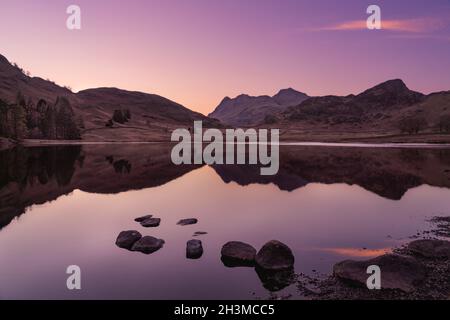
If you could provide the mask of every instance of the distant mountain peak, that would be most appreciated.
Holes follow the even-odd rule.
[[[309,98],[309,96],[292,88],[281,89],[276,95],[272,97],[268,95],[252,96],[245,94],[241,94],[232,99],[225,97],[222,101],[209,116],[220,120],[225,123],[238,126],[241,125],[250,125],[262,123],[267,115],[271,115],[283,111],[288,107],[297,105]]]
[[[287,88],[279,90],[279,91],[275,96],[282,94],[291,93],[302,93],[290,87],[288,88]]]
[[[400,79],[392,79],[394,80],[389,80],[382,83],[374,87],[377,88],[383,88],[389,91],[404,91],[409,90],[405,83]]]
[[[388,93],[396,94],[400,94],[412,92],[401,79],[392,79],[379,84],[371,88],[366,90],[359,95],[359,96],[368,95],[380,95]]]

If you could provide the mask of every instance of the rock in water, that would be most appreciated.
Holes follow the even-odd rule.
[[[139,217],[134,219],[134,221],[138,222],[142,222],[153,217],[153,215],[144,215],[146,216]]]
[[[335,276],[349,283],[365,287],[367,286],[367,280],[370,276],[367,272],[367,268],[372,265],[380,266],[381,272],[381,289],[398,289],[408,293],[414,291],[421,283],[425,279],[426,273],[425,267],[413,257],[394,254],[387,254],[365,261],[358,261],[348,260],[340,262],[334,265],[333,271]]]
[[[207,232],[199,231],[195,232],[193,235],[194,237],[202,235],[204,235],[209,234]]]
[[[134,230],[129,230],[131,231],[121,231],[116,240],[116,245],[121,248],[129,249],[130,250],[135,243],[136,242],[140,239],[142,238],[142,236],[139,232]]]
[[[189,259],[197,259],[201,257],[203,253],[203,251],[202,242],[199,240],[190,240],[187,242],[186,253],[186,257]]]
[[[229,267],[250,266],[254,266],[255,263],[256,249],[249,244],[237,241],[232,241],[227,243],[222,247],[221,254],[222,255],[221,259],[225,266]]]
[[[199,221],[198,220],[194,218],[191,218],[187,219],[183,219],[181,220],[176,224],[184,226],[189,225],[195,224]]]
[[[161,219],[159,218],[149,218],[141,222],[141,226],[148,228],[151,227],[158,227],[160,225]]]
[[[155,238],[150,236],[145,236],[136,242],[135,242],[131,249],[133,251],[138,251],[147,254],[153,253],[163,247],[164,243],[165,243],[164,240]]]
[[[286,245],[276,240],[273,240],[266,243],[259,251],[256,256],[255,260],[257,265],[261,268],[267,270],[280,270],[289,269],[293,267],[295,259],[290,248]]]
[[[417,240],[412,242],[408,245],[408,249],[412,252],[427,258],[435,259],[444,258],[450,259],[450,242],[442,240],[434,240],[426,239],[424,240]]]
[[[295,276],[294,269],[290,268],[281,270],[276,270],[274,271],[261,269],[258,266],[255,270],[264,288],[272,292],[275,292],[281,290],[295,282]]]

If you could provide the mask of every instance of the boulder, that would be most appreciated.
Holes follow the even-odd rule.
[[[153,217],[153,215],[144,215],[146,216],[142,216],[134,219],[134,221],[138,222],[142,222]]]
[[[163,247],[164,243],[165,243],[164,240],[155,238],[150,236],[145,236],[136,242],[135,242],[131,249],[132,251],[136,251],[148,254],[152,253],[158,250]]]
[[[229,267],[250,266],[254,266],[255,263],[256,249],[249,244],[237,241],[232,241],[227,243],[222,247],[221,254],[221,259],[225,266]]]
[[[190,218],[188,219],[184,219],[180,220],[177,224],[183,226],[195,224],[199,221],[198,220],[194,218]]]
[[[151,227],[158,227],[160,225],[161,219],[159,218],[149,218],[141,222],[141,226],[148,228]]]
[[[261,248],[257,254],[255,259],[256,263],[261,269],[268,270],[281,270],[293,268],[295,259],[291,250],[288,246],[276,240],[273,240],[268,242]]]
[[[378,266],[381,271],[381,289],[397,289],[409,293],[414,291],[422,282],[425,279],[426,273],[425,267],[413,257],[394,254],[387,254],[365,261],[358,261],[348,260],[340,262],[334,265],[333,272],[336,277],[351,284],[364,287],[367,287],[367,281],[370,276],[367,272],[368,267],[374,265]]]
[[[116,245],[121,248],[129,249],[130,250],[135,243],[136,242],[143,237],[142,236],[138,231],[132,230],[128,230],[130,231],[121,231],[116,240]]]
[[[417,240],[412,242],[408,245],[408,249],[413,253],[422,256],[426,258],[436,259],[443,258],[450,259],[450,241],[439,240],[425,239],[423,240]]]
[[[187,242],[186,253],[186,257],[189,259],[197,259],[201,257],[203,253],[203,251],[202,242],[199,240],[190,240]]]

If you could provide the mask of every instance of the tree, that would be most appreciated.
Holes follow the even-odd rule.
[[[48,105],[45,111],[42,116],[41,123],[41,129],[43,136],[47,139],[57,139],[56,122],[56,111],[53,105]]]
[[[440,117],[439,122],[439,131],[442,133],[450,133],[450,115],[447,114]]]
[[[25,99],[22,93],[18,92],[16,100],[16,104],[12,106],[11,110],[13,127],[12,133],[12,137],[16,139],[22,139],[26,136],[27,132],[26,121],[26,113],[25,109],[26,105]]]
[[[122,124],[126,122],[127,120],[124,114],[121,109],[118,109],[114,110],[114,111],[112,120],[118,123]]]
[[[29,98],[25,106],[26,116],[26,124],[28,131],[29,132],[30,132],[39,126],[39,115],[36,108],[34,106],[33,102],[31,98]]]
[[[129,109],[125,109],[124,112],[124,116],[125,116],[127,120],[131,119],[131,113]]]
[[[68,99],[64,97],[58,97],[55,104],[56,114],[56,133],[57,139],[61,139],[74,140],[81,138],[80,132],[77,125],[75,120],[75,116],[72,108]]]
[[[10,126],[9,107],[7,103],[4,101],[0,99],[0,136],[5,137],[10,137],[10,131],[11,133]]]

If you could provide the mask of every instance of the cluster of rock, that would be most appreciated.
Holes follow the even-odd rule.
[[[228,267],[254,267],[257,274],[262,282],[264,287],[271,291],[277,291],[291,284],[294,278],[294,266],[295,258],[290,248],[286,245],[276,240],[271,240],[265,244],[258,252],[254,247],[249,244],[237,241],[232,241],[227,243],[222,247],[221,254],[221,259],[224,265]]]
[[[153,216],[151,215],[144,215],[146,216],[139,217],[135,219],[135,221],[140,223],[141,225],[142,226],[146,228],[154,227],[158,227],[160,225],[161,219],[159,218],[153,218]]]
[[[450,242],[442,240],[424,239],[414,241],[408,244],[406,248],[403,252],[399,253],[386,254],[366,261],[358,261],[348,260],[337,263],[333,269],[334,276],[350,285],[365,286],[368,277],[367,268],[372,265],[380,266],[381,274],[381,288],[400,290],[406,293],[410,293],[416,290],[421,286],[428,276],[426,265],[427,260],[450,260]]]
[[[164,243],[164,240],[155,238],[150,236],[142,236],[138,231],[134,230],[130,230],[128,231],[122,231],[119,235],[116,240],[116,245],[121,248],[127,249],[128,250],[141,252],[147,254],[153,253],[163,247]]]
[[[146,254],[150,254],[157,251],[163,247],[165,241],[151,236],[143,236],[136,230],[121,231],[116,240],[116,244],[118,247],[132,251],[137,251]],[[196,239],[187,241],[186,250],[186,257],[189,259],[199,259],[203,253],[202,241]],[[148,228],[158,227],[161,222],[161,218],[154,218],[153,215],[146,215],[133,219],[143,227]],[[195,224],[199,221],[193,218],[188,219],[182,219],[176,224],[183,226]],[[196,236],[206,234],[206,232],[197,232],[193,235]]]

